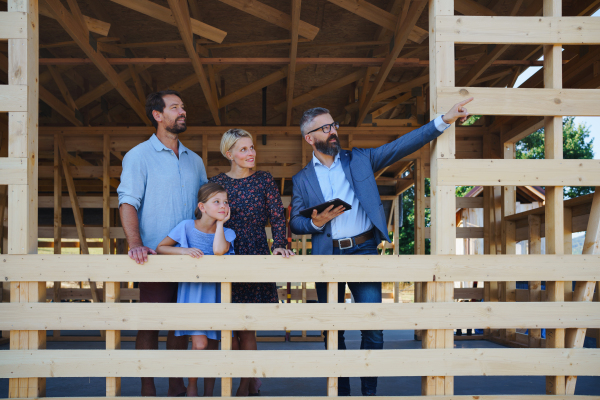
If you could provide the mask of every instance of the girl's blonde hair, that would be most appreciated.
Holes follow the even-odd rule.
[[[219,184],[214,182],[208,182],[202,186],[199,190],[198,195],[198,203],[205,203],[214,195],[218,193],[227,193],[225,189]],[[194,214],[197,220],[201,219],[202,213],[197,205]]]
[[[220,145],[220,150],[223,156],[227,159],[226,152],[232,148],[239,139],[249,137],[252,141],[253,139],[252,135],[248,132],[242,129],[233,128],[235,129],[230,129],[223,134],[222,139]]]

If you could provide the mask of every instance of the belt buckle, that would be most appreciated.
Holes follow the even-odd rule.
[[[351,238],[345,238],[343,239],[338,239],[338,246],[340,250],[348,249],[352,247],[353,247],[353,239]],[[350,242],[348,246],[344,246],[343,247],[342,242],[346,241]]]

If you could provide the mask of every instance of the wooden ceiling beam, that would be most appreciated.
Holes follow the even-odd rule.
[[[287,66],[278,71],[268,75],[256,81],[251,83],[246,86],[219,99],[219,108],[222,108],[228,105],[262,89],[262,88],[270,85],[288,76],[289,67]],[[308,67],[307,65],[300,65],[296,67],[296,73]],[[280,112],[285,112],[287,108],[283,108]]]
[[[464,15],[485,16],[497,16],[498,14],[486,7],[480,4],[474,0],[454,0],[454,9]]]
[[[380,8],[372,4],[362,0],[327,0],[330,2],[337,5],[382,27],[393,32],[396,31],[396,25],[399,19],[395,15]],[[424,29],[420,28],[414,25],[409,33],[408,39],[419,44],[423,42],[428,36],[428,31]]]
[[[40,85],[39,88],[39,98],[47,104],[75,126],[82,127],[83,124],[76,116],[75,110],[69,106],[62,102],[57,98],[49,91]]]
[[[296,60],[298,45],[298,34],[300,18],[301,0],[292,0],[292,8],[291,17],[292,21],[290,55],[290,63],[288,68],[287,87],[286,98],[287,102],[286,113],[286,126],[291,126],[293,104],[294,86],[296,67]]]
[[[300,96],[293,99],[292,107],[296,107],[318,97],[329,93],[357,81],[363,77],[366,69],[361,69],[343,77],[334,80],[320,87],[314,89]],[[284,112],[287,108],[287,101],[274,106],[274,109],[279,112]]]
[[[175,18],[171,10],[148,0],[111,0],[113,2],[169,24],[177,27],[177,25]],[[226,32],[211,26],[195,19],[191,19],[191,31],[195,34],[221,44],[227,34]],[[186,11],[187,9],[187,2],[186,4]]]
[[[219,0],[222,2],[242,11],[287,30],[292,30],[292,18],[291,16],[265,4],[255,0]],[[319,28],[302,21],[299,22],[298,33],[299,35],[308,39],[313,40],[319,32]]]
[[[105,22],[83,15],[82,17],[85,23],[87,30],[99,34],[103,36],[107,36],[112,24]],[[54,15],[50,9],[44,1],[39,1],[39,14],[50,18],[55,19]],[[44,48],[41,45],[40,48]]]
[[[70,108],[74,111],[78,109],[65,83],[56,67],[52,66],[48,66],[49,71],[58,87],[65,102]]]
[[[400,24],[400,20],[398,20],[398,26],[395,32],[393,41],[394,45],[387,56],[366,98],[359,111],[357,124],[361,124],[369,110],[393,66],[404,45],[408,39],[409,34],[415,25],[427,4],[427,0],[413,0],[406,19]]]
[[[103,83],[88,92],[84,94],[75,101],[77,107],[80,109],[91,103],[112,90],[116,88],[109,79]],[[131,77],[131,73],[129,69],[126,69],[118,74],[119,79],[123,82],[127,82]],[[135,68],[140,72],[148,68],[148,65],[140,65]]]
[[[64,7],[59,0],[46,0],[46,3],[53,13],[59,23],[72,38],[77,42],[79,46],[89,58],[117,90],[126,101],[145,124],[151,125],[145,113],[145,107],[139,101],[124,82],[119,77],[117,73],[104,57],[102,54],[93,49],[89,42],[88,36],[83,33],[75,19]]]
[[[191,21],[186,0],[168,0],[169,5],[187,52],[191,60],[193,67],[212,116],[216,125],[221,125],[218,109],[218,99],[213,97],[209,83],[200,58],[196,52],[196,48],[193,41],[193,34]]]
[[[380,116],[386,112],[409,100],[412,96],[412,93],[408,92],[410,93],[405,93],[405,94],[392,101],[378,109],[370,113],[371,114],[373,119],[374,119]]]

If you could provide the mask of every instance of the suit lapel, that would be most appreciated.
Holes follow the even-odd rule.
[[[349,183],[352,190],[354,191],[354,186],[352,176],[351,174],[349,164],[350,166],[350,153],[351,152],[342,150],[340,153],[340,159],[346,178]]]
[[[325,202],[318,180],[314,167],[312,160],[311,160],[306,167],[307,178],[309,185],[313,190],[315,194],[319,201],[318,204],[321,204]]]

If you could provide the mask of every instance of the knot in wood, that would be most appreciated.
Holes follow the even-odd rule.
[[[555,98],[554,101],[555,104],[561,104],[562,102],[559,98]]]
[[[463,88],[463,89],[460,90],[459,93],[461,96],[465,96],[469,95],[469,91]]]

